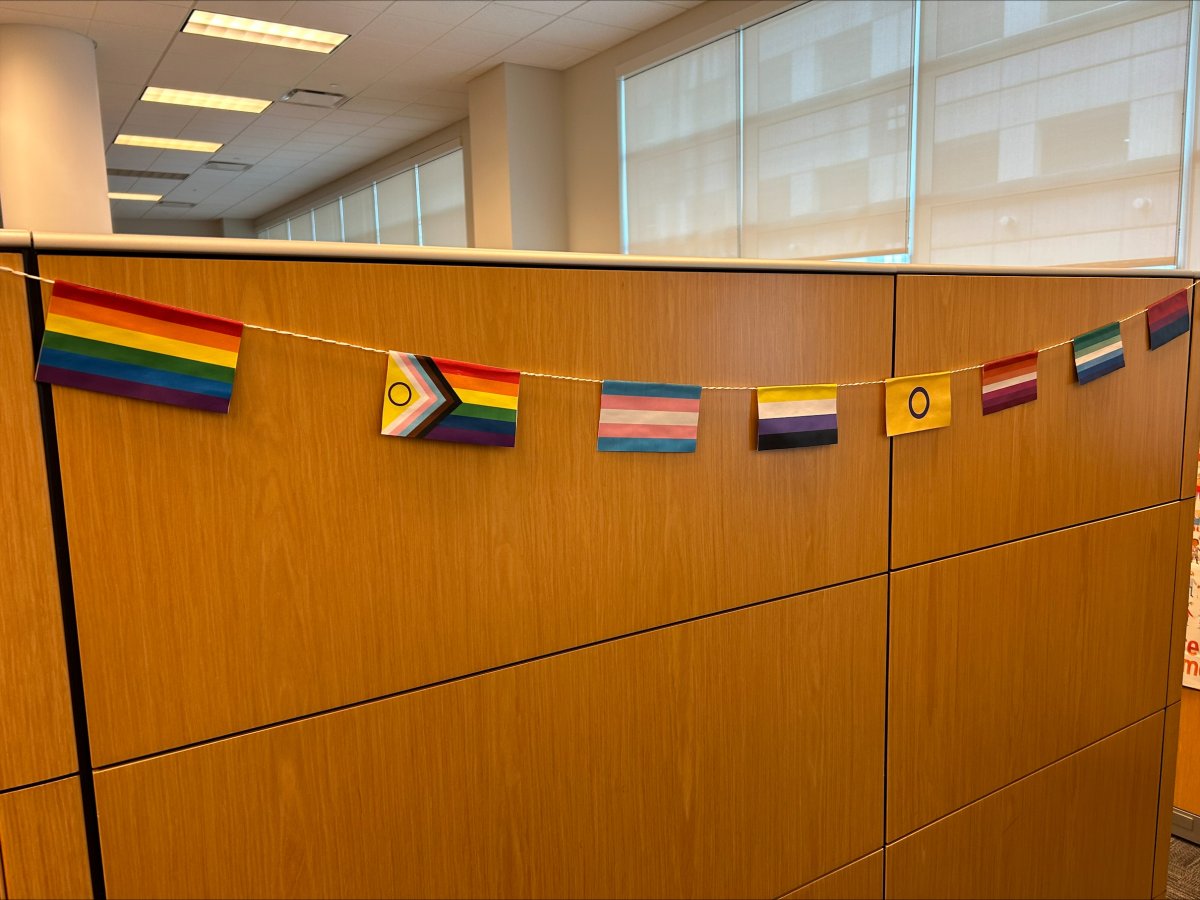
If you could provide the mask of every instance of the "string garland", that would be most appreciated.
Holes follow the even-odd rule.
[[[389,350],[251,323],[242,322],[244,328],[377,354],[387,355]],[[595,384],[603,384],[603,379],[520,370],[520,375],[526,377]],[[1,271],[23,278],[53,285],[56,281],[4,266],[0,266]],[[757,391],[759,386],[735,386],[701,385],[701,390],[714,391]],[[838,388],[883,385],[887,379],[877,379],[836,384]],[[1073,344],[1074,337],[1035,350],[1039,354]],[[983,363],[947,370],[950,375],[983,369]],[[1144,307],[1116,321],[1119,325],[1145,314]],[[1193,281],[1182,290],[1189,290],[1200,283],[1199,279]]]

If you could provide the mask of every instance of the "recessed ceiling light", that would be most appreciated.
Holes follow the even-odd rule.
[[[115,200],[126,200],[150,202],[157,202],[161,200],[162,195],[158,194],[137,193],[115,192],[108,192],[108,198]]]
[[[147,87],[140,99],[144,101],[255,113],[260,113],[270,105],[272,101],[259,99],[170,89],[155,87]]]
[[[349,35],[260,20],[244,18],[199,10],[193,10],[183,28],[183,32],[328,54],[347,39]]]
[[[119,134],[115,140],[116,144],[129,146],[211,153],[215,152],[223,146],[221,143],[135,135]]]

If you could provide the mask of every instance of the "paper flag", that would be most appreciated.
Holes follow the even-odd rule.
[[[837,384],[773,386],[757,388],[758,436],[757,447],[758,451],[837,444],[838,438],[837,413]]]
[[[1015,406],[1037,400],[1037,375],[1038,351],[1025,353],[985,363],[982,370],[982,398],[983,414],[988,415]]]
[[[226,414],[230,403],[243,326],[240,322],[56,280],[53,287],[35,377],[37,381]]]
[[[1125,364],[1119,323],[1113,322],[1107,325],[1081,335],[1073,339],[1073,349],[1078,383],[1082,385],[1122,368]]]
[[[520,372],[482,365],[391,351],[389,356],[382,417],[382,434],[450,442],[510,447],[515,445]]]
[[[1153,304],[1145,309],[1149,334],[1149,345],[1151,350],[1157,349],[1175,338],[1187,333],[1190,329],[1190,317],[1186,289]]]
[[[888,379],[885,382],[886,429],[888,437],[904,434],[947,427],[951,424],[951,380],[949,372],[942,372]]]
[[[696,447],[701,390],[700,386],[618,381],[606,381],[602,383],[601,404],[598,434],[598,451],[693,453]]]

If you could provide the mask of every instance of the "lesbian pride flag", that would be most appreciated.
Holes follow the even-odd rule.
[[[982,400],[983,414],[988,415],[1037,399],[1037,375],[1038,351],[1025,353],[985,363],[982,370]]]

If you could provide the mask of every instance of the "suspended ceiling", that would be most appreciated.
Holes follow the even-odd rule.
[[[109,170],[182,174],[183,180],[109,174],[109,190],[163,194],[163,201],[196,204],[187,210],[134,201],[113,201],[114,218],[252,219],[467,116],[466,82],[504,61],[561,71],[699,4],[700,0],[313,0],[0,0],[0,22],[50,25],[89,35],[96,43],[100,101]],[[180,33],[192,8],[351,34],[348,41],[328,55]],[[328,110],[277,102],[260,115],[139,102],[148,85],[276,100],[294,88],[340,93],[350,98],[337,109]],[[117,146],[111,141],[120,133],[223,142],[216,154]],[[201,167],[212,160],[251,164],[241,173],[212,171]]]

